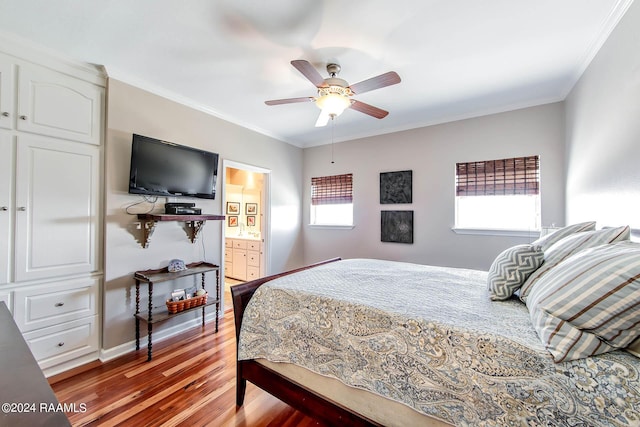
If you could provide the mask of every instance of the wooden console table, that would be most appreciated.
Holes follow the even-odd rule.
[[[215,313],[215,332],[218,333],[220,302],[220,279],[219,266],[204,262],[197,262],[186,265],[187,269],[179,272],[168,272],[167,268],[160,269],[139,271],[135,272],[134,277],[136,285],[136,310],[135,314],[136,326],[136,350],[140,350],[140,321],[147,322],[148,344],[148,356],[147,361],[152,360],[152,332],[153,324],[161,322],[180,315],[186,313],[199,309],[202,311],[202,326],[205,326],[205,308],[215,304],[216,308]],[[166,305],[159,307],[153,307],[153,285],[160,282],[177,279],[197,274],[201,274],[201,288],[205,290],[205,273],[215,271],[215,295],[210,295],[205,304],[187,309],[173,314],[169,313]],[[146,313],[140,312],[140,283],[146,283],[148,290],[148,307]]]
[[[57,410],[59,402],[29,348],[4,302],[0,302],[0,402],[3,406],[0,415],[0,426],[49,426],[53,427],[62,426],[71,426],[64,412]],[[81,403],[79,402],[65,402],[69,403]]]

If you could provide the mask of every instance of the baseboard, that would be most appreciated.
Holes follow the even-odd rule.
[[[98,361],[99,356],[98,352],[95,351],[91,353],[51,367],[42,369],[44,376],[48,378],[60,375],[70,370]],[[57,377],[56,381],[60,380]]]
[[[153,343],[155,344],[160,342],[165,339],[169,338],[184,332],[189,329],[202,325],[202,318],[197,318],[166,329],[161,330],[157,332],[154,329],[153,336]],[[135,340],[107,349],[100,349],[100,359],[102,362],[106,362],[129,353],[136,351]],[[140,344],[140,350],[146,349],[148,341],[145,328],[145,332],[141,331]],[[211,321],[215,321],[215,313],[210,313],[205,316],[205,324]]]

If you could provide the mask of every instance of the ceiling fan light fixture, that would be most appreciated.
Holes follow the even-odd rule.
[[[311,63],[305,60],[294,60],[290,63],[308,80],[317,88],[317,97],[300,97],[265,101],[265,105],[275,105],[306,102],[312,101],[322,110],[316,123],[316,127],[325,126],[329,120],[339,116],[347,107],[380,120],[387,116],[389,112],[357,100],[351,99],[352,95],[366,92],[400,83],[401,80],[397,73],[392,71],[364,80],[352,85],[337,76],[341,68],[339,64],[333,63],[326,64],[330,78],[323,78]]]
[[[324,112],[322,113],[331,116],[339,116],[347,108],[351,107],[351,100],[347,97],[343,95],[336,93],[331,92],[329,93],[323,94],[316,99],[316,105]]]

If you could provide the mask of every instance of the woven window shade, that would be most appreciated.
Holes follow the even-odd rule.
[[[461,163],[456,163],[456,196],[510,195],[534,195],[539,194],[540,180],[539,156],[529,156],[488,161]]]
[[[311,180],[311,205],[332,204],[343,204],[352,203],[352,174],[339,175],[320,177],[313,177]]]

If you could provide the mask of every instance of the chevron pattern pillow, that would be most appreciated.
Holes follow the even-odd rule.
[[[492,264],[488,274],[487,289],[492,300],[505,300],[511,297],[523,284],[529,276],[531,274],[540,267],[544,260],[544,254],[539,246],[524,244],[522,245],[517,245],[507,249],[498,255]]]

